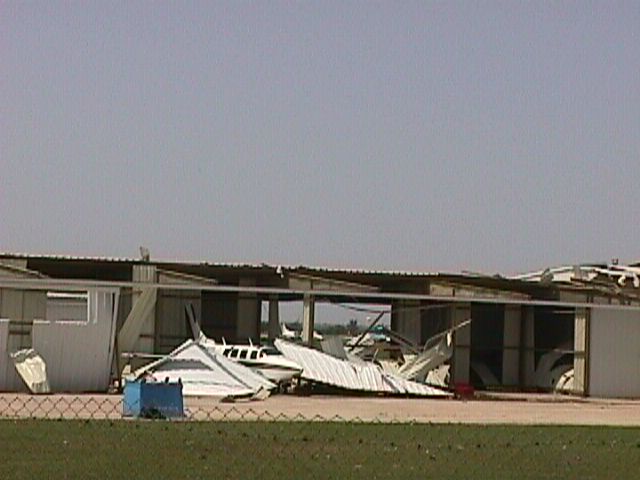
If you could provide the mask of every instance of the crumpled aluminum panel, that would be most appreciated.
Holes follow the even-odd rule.
[[[349,390],[393,394],[407,394],[419,396],[451,396],[447,391],[404,379],[396,375],[385,373],[378,365],[371,363],[362,365],[339,359],[319,351],[283,340],[277,339],[274,344],[283,354],[303,367],[301,378],[305,380],[333,386]]]
[[[209,351],[197,341],[188,340],[167,356],[136,371],[134,375],[138,378],[151,373],[159,382],[167,378],[171,381],[177,381],[179,378],[183,385],[183,395],[188,396],[213,396],[220,397],[253,395],[262,389],[271,390],[277,387],[272,382],[250,369],[221,355]]]

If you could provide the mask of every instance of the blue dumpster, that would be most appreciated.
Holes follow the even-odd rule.
[[[177,382],[173,383],[167,382],[148,382],[144,380],[129,382],[125,384],[123,400],[123,415],[128,416],[150,418],[176,418],[184,416],[184,411],[182,389],[182,382]]]

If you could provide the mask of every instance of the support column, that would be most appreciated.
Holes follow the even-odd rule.
[[[256,293],[248,292],[238,292],[238,304],[236,330],[236,337],[239,342],[245,342],[249,339],[259,343],[260,333],[260,302],[258,301]],[[244,278],[239,281],[240,286],[255,286],[255,280],[251,278]]]
[[[522,312],[522,308],[518,305],[505,305],[504,312],[503,356],[502,375],[502,384],[505,386],[516,386],[519,384],[520,362],[520,347]]]
[[[576,308],[574,324],[574,370],[573,393],[579,395],[588,395],[589,390],[588,385],[588,354],[589,330],[590,309],[584,308]]]
[[[305,294],[303,298],[303,325],[302,338],[303,342],[309,345],[312,343],[314,330],[315,314],[315,300],[313,296]]]
[[[520,331],[520,362],[519,381],[521,388],[528,388],[535,387],[535,332],[534,323],[535,319],[534,312],[534,307],[530,306],[522,307],[522,323]]]
[[[132,322],[125,322],[122,328],[126,333],[134,332],[133,344],[127,344],[125,341],[123,346],[132,351],[148,353],[155,353],[157,345],[155,344],[156,320],[156,310],[157,290],[154,289],[150,310],[146,307],[144,317],[139,320],[140,326],[130,330],[125,325]],[[154,265],[137,264],[132,267],[132,282],[153,283],[157,281],[157,269]],[[144,297],[145,301],[149,295],[146,288],[139,289],[135,287],[132,291],[132,312],[137,302]],[[128,351],[123,349],[122,351]]]
[[[453,364],[452,379],[454,383],[469,383],[470,377],[470,359],[471,337],[471,326],[470,324],[457,330],[454,335],[454,349]],[[471,317],[471,308],[470,304],[457,304],[452,307],[452,324],[454,327],[470,319]]]
[[[124,359],[122,355],[129,352],[142,353],[155,353],[156,309],[158,290],[153,284],[157,279],[157,271],[155,265],[137,264],[132,266],[132,282],[152,284],[148,287],[136,287],[131,289],[130,303],[131,307],[127,313],[125,309],[121,309],[125,317],[117,332],[116,341],[116,350],[117,354],[112,368],[115,367],[115,375],[119,380],[119,385],[122,386],[122,375],[124,370],[132,368],[131,360]]]
[[[279,302],[277,297],[272,297],[269,299],[268,318],[268,338],[272,340],[277,338],[280,334],[279,313]]]

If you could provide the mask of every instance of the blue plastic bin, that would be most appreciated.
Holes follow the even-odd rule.
[[[182,383],[156,382],[148,382],[144,380],[127,382],[124,389],[123,404],[123,415],[127,416],[151,418],[176,418],[184,416],[184,411],[182,389]]]

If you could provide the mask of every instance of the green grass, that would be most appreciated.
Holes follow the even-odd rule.
[[[640,470],[640,429],[599,427],[550,427],[307,423],[243,423],[139,421],[92,421],[2,420],[0,424],[0,479],[95,478],[157,479],[164,478],[294,479],[299,478],[417,478],[537,478],[634,478]]]

